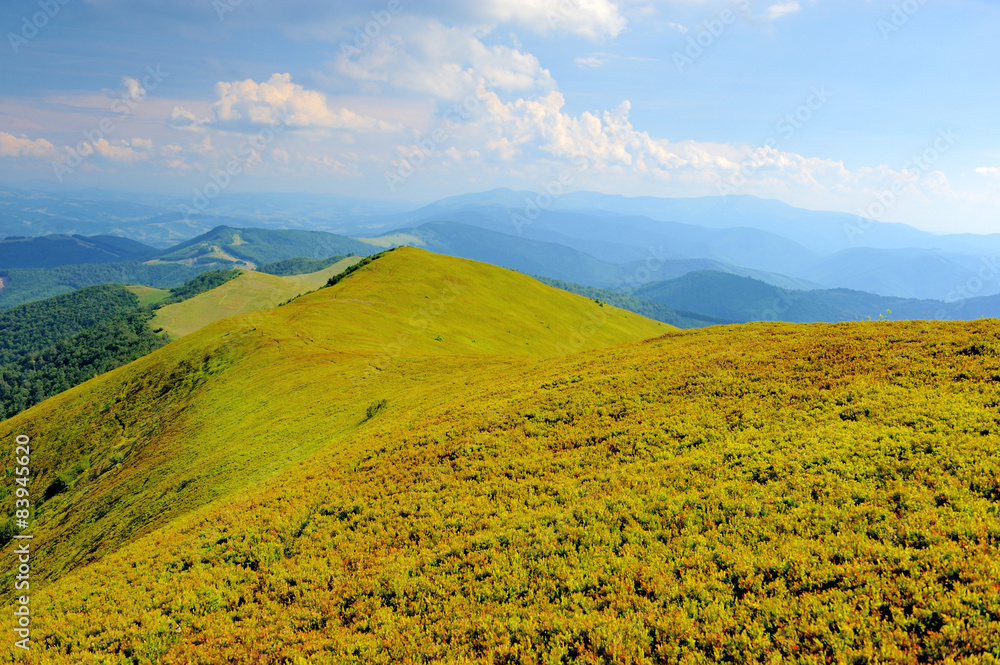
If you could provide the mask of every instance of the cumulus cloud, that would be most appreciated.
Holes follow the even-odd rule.
[[[480,89],[481,111],[451,134],[447,144],[440,146],[441,159],[421,158],[423,169],[437,170],[437,178],[452,172],[458,155],[495,175],[534,179],[552,178],[562,171],[577,173],[573,186],[603,189],[621,187],[681,196],[721,194],[723,183],[743,194],[818,202],[840,209],[897,179],[928,195],[951,196],[950,186],[936,175],[908,179],[908,174],[885,167],[851,170],[842,161],[801,155],[767,145],[762,147],[695,141],[674,141],[656,137],[633,126],[628,100],[615,108],[599,112],[567,113],[563,95],[556,90],[533,98],[503,100],[496,92]],[[417,149],[399,146],[393,167],[399,167]]]
[[[24,156],[37,157],[45,157],[53,154],[55,148],[53,144],[44,139],[31,140],[23,136],[18,136],[0,131],[0,156],[11,157],[20,157]]]
[[[224,124],[262,126],[266,125],[299,128],[322,128],[367,131],[390,131],[398,127],[371,117],[360,115],[345,108],[333,109],[328,105],[326,94],[310,90],[292,82],[290,73],[276,74],[262,84],[251,80],[217,83],[215,91],[219,99],[212,105],[216,122]]]
[[[544,69],[534,55],[509,46],[484,44],[477,35],[480,29],[473,27],[450,27],[433,20],[406,18],[406,25],[390,36],[385,36],[359,53],[351,51],[340,53],[333,65],[339,74],[358,81],[387,84],[397,88],[429,94],[442,99],[457,99],[469,93],[484,78],[501,91],[522,92],[540,89],[554,89],[555,83],[548,70]]]
[[[991,177],[995,177],[1000,176],[1000,168],[996,167],[980,167],[974,169],[974,172],[978,174]]]
[[[398,131],[402,127],[397,123],[387,122],[343,108],[332,108],[326,95],[294,83],[290,73],[276,73],[267,80],[259,83],[251,79],[217,83],[215,87],[216,101],[212,104],[211,117],[201,117],[181,106],[175,106],[167,118],[167,125],[175,129],[202,132],[211,127],[225,129],[253,131],[266,126],[277,127],[325,129],[359,131]]]
[[[208,118],[198,118],[195,114],[180,106],[175,106],[172,110],[167,119],[167,123],[170,127],[186,131],[203,131],[203,127],[211,120]]]
[[[147,160],[148,155],[143,152],[136,151],[128,141],[124,140],[114,142],[110,142],[106,139],[102,138],[91,144],[92,150],[98,155],[110,161],[119,162],[130,163]]]

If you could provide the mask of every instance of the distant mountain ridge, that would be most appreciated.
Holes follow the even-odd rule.
[[[818,322],[838,322],[885,319],[967,319],[970,312],[978,312],[991,305],[996,306],[998,298],[970,300],[964,310],[956,304],[939,301],[888,297],[846,289],[830,289],[803,291],[792,291],[741,276],[711,271],[696,271],[673,280],[649,283],[633,291],[634,295],[675,309],[692,311],[741,323],[757,321]],[[998,307],[992,316],[1000,312]]]
[[[711,260],[742,268],[783,275],[786,280],[799,280],[807,288],[850,288],[888,296],[934,299],[946,298],[977,274],[984,262],[995,264],[1000,257],[1000,234],[983,235],[965,234],[938,235],[901,224],[880,223],[844,213],[811,211],[749,196],[713,197],[685,199],[633,198],[589,192],[576,192],[545,198],[539,193],[500,189],[443,199],[417,210],[381,220],[384,226],[414,227],[429,221],[455,221],[526,238],[560,243],[590,253],[603,260],[617,262],[662,255],[672,259]],[[982,296],[1000,293],[1000,270],[992,270],[975,295]]]
[[[48,268],[57,266],[144,260],[157,252],[155,248],[124,237],[105,235],[90,236],[53,234],[39,237],[9,236],[0,241],[0,268]]]
[[[160,250],[152,261],[198,270],[209,268],[252,268],[291,258],[323,259],[346,254],[366,255],[394,244],[408,244],[592,287],[625,287],[676,278],[696,270],[714,270],[754,278],[787,289],[847,289],[888,297],[949,301],[1000,294],[1000,234],[932,234],[905,225],[880,223],[843,213],[802,210],[778,202],[743,196],[668,199],[571,192],[555,196],[501,189],[452,197],[403,212],[400,204],[334,196],[253,193],[182,220],[171,207],[157,204],[165,198],[147,197],[137,204],[120,198],[101,202],[96,193],[76,192],[73,198],[0,188],[0,233],[88,227],[142,240],[155,237]],[[184,234],[182,243],[163,249],[163,238],[176,238]],[[106,252],[85,259],[118,264]],[[248,240],[231,229],[260,229]],[[21,274],[10,288],[23,288],[26,276]]]
[[[365,256],[379,251],[372,244],[322,231],[282,230],[220,226],[210,231],[155,255],[155,260],[159,262],[176,262],[194,266],[221,265],[253,269],[259,266],[297,257],[320,259],[351,254]]]

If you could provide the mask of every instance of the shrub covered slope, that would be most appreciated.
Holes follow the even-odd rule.
[[[404,248],[384,255],[337,284],[273,309],[220,321],[131,364],[48,401],[0,426],[6,441],[23,432],[34,441],[32,497],[63,478],[32,520],[39,566],[32,590],[34,648],[25,661],[50,663],[749,662],[996,662],[1000,657],[1000,325],[996,322],[952,323],[752,324],[682,332],[491,267]]]

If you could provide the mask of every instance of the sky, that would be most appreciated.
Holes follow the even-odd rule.
[[[200,210],[220,196],[249,191],[314,192],[423,203],[447,196],[501,187],[551,193],[584,189],[616,194],[682,197],[749,194],[811,209],[843,211],[938,232],[1000,232],[1000,39],[1000,3],[975,0],[411,0],[332,2],[299,0],[3,0],[0,17],[0,184],[161,193]]]

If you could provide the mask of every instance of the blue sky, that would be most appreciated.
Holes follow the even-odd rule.
[[[9,184],[47,181],[68,190],[87,187],[166,193],[192,205],[242,191],[308,191],[421,201],[494,187],[587,189],[630,195],[689,196],[751,194],[808,208],[846,211],[941,232],[1000,232],[1000,125],[997,121],[1000,3],[971,0],[536,0],[322,2],[293,0],[6,0],[0,13],[0,180]]]

